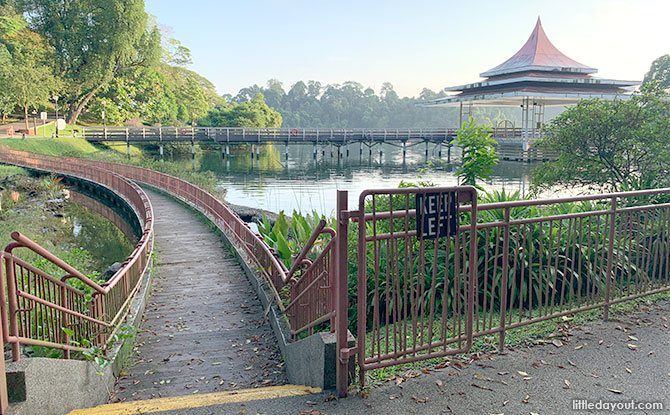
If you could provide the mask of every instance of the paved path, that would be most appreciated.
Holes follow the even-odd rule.
[[[170,198],[148,190],[155,214],[155,245],[157,256],[152,290],[142,322],[136,345],[136,363],[118,382],[112,402],[194,394],[284,384],[286,379],[277,343],[269,324],[264,319],[262,306],[242,270],[231,253],[226,250],[218,236],[191,211]]]
[[[317,394],[289,393],[280,394],[270,387],[265,396],[276,394],[282,398],[259,400],[264,396],[253,396],[258,390],[246,391],[239,395],[190,396],[182,401],[149,401],[132,406],[109,406],[76,411],[77,415],[125,415],[133,413],[173,415],[256,414],[300,414],[304,415],[365,414],[403,415],[408,414],[535,414],[539,415],[601,413],[634,414],[666,414],[670,412],[670,301],[666,300],[644,305],[637,311],[618,316],[607,322],[597,321],[584,326],[572,327],[560,340],[565,343],[559,347],[549,344],[517,349],[503,354],[485,354],[462,359],[449,360],[446,367],[406,377],[400,382],[393,381],[371,390],[365,399],[357,395],[336,401],[329,391]],[[589,410],[573,409],[573,399],[585,399],[595,405],[598,401],[628,404],[633,400],[638,403],[661,403],[663,410],[636,409],[606,410]]]

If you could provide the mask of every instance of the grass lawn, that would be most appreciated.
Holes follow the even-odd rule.
[[[0,144],[4,144],[14,149],[47,154],[51,155],[102,159],[110,161],[121,161],[122,157],[126,154],[126,147],[125,143],[115,143],[108,145],[95,145],[80,137],[61,137],[57,138],[28,136],[24,139],[15,137],[0,140]],[[138,148],[131,145],[131,156],[142,156],[142,151]]]

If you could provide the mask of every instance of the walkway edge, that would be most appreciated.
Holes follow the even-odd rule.
[[[248,389],[243,390],[181,396],[177,397],[163,398],[141,401],[136,401],[102,405],[97,407],[71,411],[68,415],[120,415],[143,414],[211,406],[224,404],[262,400],[321,393],[321,389],[297,385],[283,385],[264,388]]]

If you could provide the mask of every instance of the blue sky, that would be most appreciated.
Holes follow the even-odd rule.
[[[597,76],[640,81],[655,58],[670,52],[670,0],[558,0],[510,1],[506,0],[442,1],[407,0],[367,1],[333,0],[329,1],[277,0],[218,1],[210,0],[145,0],[147,11],[156,16],[159,23],[172,28],[172,35],[192,51],[193,64],[189,67],[213,81],[219,93],[236,93],[240,88],[254,84],[264,84],[270,78],[280,79],[286,89],[299,80],[318,80],[325,84],[355,80],[378,91],[383,82],[391,82],[401,96],[417,96],[424,86],[434,90],[478,80],[480,73],[504,61],[523,45],[540,15],[547,35],[557,48],[570,57],[582,63],[599,69]]]

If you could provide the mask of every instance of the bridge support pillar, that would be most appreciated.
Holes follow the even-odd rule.
[[[362,147],[362,142],[359,142],[359,159],[362,160],[362,156],[363,152]]]
[[[253,143],[251,146],[251,157],[252,161],[254,157],[254,150],[255,146]]]
[[[194,142],[192,139],[191,143],[191,147],[192,163],[192,170],[195,171],[195,151]]]
[[[285,160],[288,161],[289,155],[289,147],[288,142],[285,146]]]
[[[256,160],[260,160],[260,145],[259,143],[256,147]]]
[[[451,144],[448,144],[447,149],[447,162],[450,163],[451,161],[451,148],[452,148]]]
[[[429,144],[427,140],[425,143],[425,159],[428,160],[429,154]]]
[[[383,158],[383,145],[384,144],[380,143],[379,156],[379,164],[382,164]]]
[[[406,160],[406,142],[404,141],[402,142],[402,146],[403,164],[404,164]]]
[[[314,143],[313,148],[313,159],[316,160],[317,156],[317,145],[318,144]]]
[[[349,143],[346,143],[346,158],[348,159],[350,154]]]
[[[438,158],[441,159],[442,157],[442,145],[441,141],[438,145]]]

